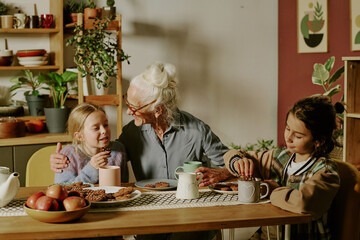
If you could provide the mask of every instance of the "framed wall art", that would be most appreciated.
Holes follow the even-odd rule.
[[[328,52],[328,19],[327,0],[297,0],[297,19],[298,51],[300,53],[311,53]]]
[[[360,51],[360,0],[351,0],[350,8],[351,26],[351,50],[354,51]]]

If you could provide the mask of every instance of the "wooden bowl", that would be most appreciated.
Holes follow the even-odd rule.
[[[0,118],[0,139],[5,138],[10,138],[21,137],[25,136],[25,123],[23,120],[17,119],[13,117],[3,117],[5,118]]]
[[[86,214],[89,210],[91,206],[91,204],[87,199],[86,201],[87,205],[83,208],[77,210],[69,211],[45,211],[28,208],[25,202],[24,204],[24,208],[26,212],[30,217],[34,219],[42,222],[53,223],[67,222],[75,220],[80,218]]]

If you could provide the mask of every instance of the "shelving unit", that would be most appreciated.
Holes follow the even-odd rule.
[[[117,67],[116,90],[116,94],[112,95],[95,95],[83,96],[83,79],[80,72],[78,75],[78,103],[86,102],[95,104],[100,106],[109,105],[115,105],[117,109],[117,136],[121,135],[122,129],[122,125],[123,121],[122,114],[122,65],[121,61],[117,61]],[[116,37],[117,45],[121,50],[121,15],[116,15],[116,19],[110,22],[109,26],[106,30],[116,30]],[[83,22],[82,14],[78,14],[78,20],[77,25],[84,25],[85,29],[93,27],[94,19],[85,19],[85,22]]]
[[[41,29],[0,29],[0,33],[7,37],[10,36],[22,35],[25,40],[23,45],[23,49],[30,49],[33,47],[27,45],[26,40],[27,37],[46,36],[48,35],[49,49],[46,49],[49,54],[49,64],[47,65],[33,67],[17,66],[0,66],[0,71],[24,70],[27,69],[39,71],[56,71],[60,73],[64,72],[64,56],[63,41],[64,37],[63,20],[63,0],[47,0],[49,3],[49,14],[54,14],[55,24],[55,28]],[[44,133],[39,133],[35,134],[27,133],[24,137],[5,139],[0,139],[0,151],[2,155],[1,162],[1,166],[5,166],[9,167],[11,171],[15,171],[20,173],[20,180],[21,186],[25,186],[26,165],[29,158],[34,152],[43,147],[56,144],[58,142],[71,142],[71,139],[69,135],[65,133],[56,134]],[[45,119],[44,115],[35,117],[27,116],[22,118],[25,120],[29,120],[34,118]],[[49,169],[44,169],[44,171],[49,171]]]
[[[343,57],[345,69],[344,96],[345,97],[346,109],[344,116],[344,143],[343,156],[344,160],[353,164],[360,170],[360,57]]]
[[[50,46],[49,53],[49,64],[47,65],[34,67],[16,66],[0,66],[0,71],[11,70],[21,70],[25,69],[36,70],[55,70],[61,73],[64,71],[63,42],[64,35],[63,26],[63,0],[48,0],[50,4],[49,13],[54,15],[55,23],[55,28],[41,29],[43,28],[33,29],[4,29],[0,28],[0,33],[13,34],[31,34],[32,36],[38,34],[49,34],[49,40]],[[31,49],[31,46],[26,46],[26,43],[24,43],[24,49]]]

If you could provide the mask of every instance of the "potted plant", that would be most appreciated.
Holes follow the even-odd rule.
[[[93,78],[96,82],[97,89],[104,88],[108,88],[110,84],[110,77],[116,77],[116,73],[117,61],[126,61],[129,63],[130,56],[124,53],[124,51],[118,47],[110,32],[107,32],[106,29],[110,21],[109,19],[96,21],[95,20],[93,29],[83,29],[83,26],[76,25],[74,30],[75,34],[73,37],[67,40],[66,46],[70,46],[74,45],[75,49],[75,53],[74,60],[82,77]]]
[[[77,21],[78,12],[79,13],[84,13],[84,10],[87,6],[87,4],[83,1],[78,2],[74,0],[71,0],[65,5],[64,10],[64,16],[68,16],[70,22],[76,23]]]
[[[70,110],[64,106],[68,93],[72,89],[68,89],[67,84],[73,82],[77,80],[77,74],[69,71],[65,71],[62,75],[56,72],[51,72],[47,74],[39,73],[39,81],[47,85],[50,91],[50,95],[53,100],[53,108],[45,108],[45,112],[47,127],[50,133],[60,133],[65,132],[66,128],[66,123]]]
[[[324,92],[319,95],[329,96],[332,100],[332,98],[335,94],[340,93],[342,89],[340,84],[333,86],[336,82],[340,80],[343,75],[344,71],[344,66],[339,67],[331,76],[330,74],[333,68],[335,61],[335,56],[331,56],[324,64],[319,63],[315,63],[313,67],[314,69],[312,76],[312,84],[319,85],[323,87]],[[334,104],[335,108],[338,108],[340,113],[337,114],[338,125],[338,129],[334,133],[333,137],[337,140],[336,142],[338,146],[342,146],[343,128],[343,121],[344,117],[343,113],[344,109],[344,105],[342,104],[344,96],[342,96],[339,102]],[[320,94],[315,94],[318,95]]]
[[[88,5],[84,10],[84,17],[85,21],[87,19],[94,19],[98,17],[101,10],[99,7],[98,9],[94,1],[95,0],[88,0]]]
[[[0,1],[0,15],[7,15],[7,14],[9,10],[9,6],[4,3]]]
[[[114,19],[116,14],[116,7],[114,7],[115,1],[116,0],[107,0],[106,2],[107,6],[102,8],[102,18],[105,19],[105,18]]]
[[[47,101],[47,95],[40,95],[40,89],[46,89],[40,80],[36,77],[34,75],[30,70],[26,69],[27,70],[22,70],[24,76],[17,76],[10,79],[10,82],[14,83],[10,88],[11,92],[21,88],[28,89],[24,93],[24,95],[28,105],[30,114],[32,116],[40,116],[44,115],[44,108]],[[16,91],[12,96],[16,95]]]

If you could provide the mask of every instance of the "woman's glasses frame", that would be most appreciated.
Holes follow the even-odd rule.
[[[138,108],[134,108],[128,101],[127,98],[127,94],[124,94],[123,97],[123,99],[125,103],[129,109],[132,113],[133,114],[135,115],[135,113],[144,108],[156,102],[156,99],[153,101],[149,103]]]

